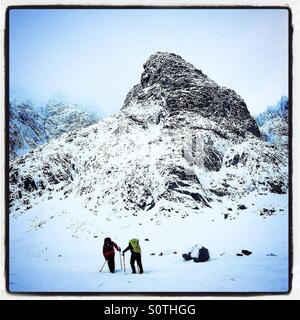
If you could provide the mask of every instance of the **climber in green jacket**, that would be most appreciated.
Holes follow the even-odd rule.
[[[141,250],[138,239],[131,239],[127,248],[124,249],[122,253],[123,253],[124,256],[124,253],[129,250],[131,251],[131,255],[130,264],[132,269],[132,273],[136,274],[135,263],[136,261],[139,268],[139,273],[142,274],[143,272],[143,268],[141,260]]]

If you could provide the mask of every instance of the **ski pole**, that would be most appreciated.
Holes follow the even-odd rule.
[[[101,269],[100,270],[101,273],[107,261],[105,259],[105,261]]]

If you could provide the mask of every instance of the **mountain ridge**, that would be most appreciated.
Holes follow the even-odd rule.
[[[265,111],[261,113],[256,116],[256,120],[259,126],[263,138],[270,143],[282,146],[286,148],[288,147],[289,133],[288,113],[289,111],[289,101],[287,96],[282,96],[280,100],[278,101],[276,105],[267,107]]]
[[[79,106],[69,102],[65,99],[56,99],[52,98],[45,106],[37,109],[36,105],[27,99],[15,99],[9,103],[9,154],[11,159],[28,152],[33,149],[55,138],[68,131],[74,130],[95,123],[98,119],[95,115],[84,110]]]

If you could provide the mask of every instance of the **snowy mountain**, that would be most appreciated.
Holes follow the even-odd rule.
[[[13,100],[9,105],[9,143],[10,159],[28,152],[39,145],[43,144],[51,139],[56,138],[61,135],[61,134],[93,124],[98,121],[98,118],[94,115],[84,110],[78,105],[70,103],[64,98],[58,97],[60,98],[53,98],[47,103],[45,107],[38,108],[29,100]]]
[[[43,111],[45,118],[45,133],[48,140],[58,137],[64,133],[68,132],[88,126],[95,123],[99,120],[95,115],[84,110],[79,105],[71,103],[66,100],[67,99],[57,98],[52,98],[46,105]]]
[[[44,129],[44,119],[41,113],[36,108],[31,101],[12,101],[9,105],[9,152],[11,159],[21,154],[27,153],[38,145],[45,143],[46,139]]]
[[[42,290],[46,288],[32,280],[35,274],[51,273],[66,274],[64,270],[78,265],[76,258],[86,262],[88,272],[98,267],[94,254],[99,251],[99,238],[110,234],[118,242],[125,242],[129,237],[150,238],[151,243],[143,242],[144,254],[148,267],[159,266],[160,256],[167,255],[165,272],[155,280],[151,277],[144,279],[149,287],[136,284],[134,278],[122,285],[104,280],[104,287],[93,280],[96,274],[74,287],[73,280],[81,277],[73,276],[71,281],[53,281],[49,278],[47,290],[62,290],[123,291],[193,290],[200,291],[232,291],[286,290],[286,274],[278,276],[278,270],[286,270],[287,219],[288,161],[286,151],[263,140],[258,125],[249,112],[243,99],[232,90],[219,86],[200,71],[176,54],[159,52],[153,55],[146,61],[140,82],[128,94],[120,112],[93,125],[65,133],[13,161],[9,171],[11,232],[13,288],[18,291]],[[230,270],[235,270],[234,263],[235,251],[241,246],[249,246],[264,257],[254,260],[257,280],[243,280],[244,287],[235,287],[230,277],[223,283],[216,283],[209,289],[202,279],[195,281],[190,278],[196,267],[187,267],[188,272],[182,272],[186,265],[176,265],[180,257],[174,255],[186,245],[204,242],[209,247],[211,256],[218,260],[225,252],[230,252],[227,262]],[[31,267],[32,263],[21,260],[23,250],[36,257],[34,274]],[[265,257],[269,250],[282,254],[280,262]],[[185,276],[181,284],[177,284],[178,277],[170,271],[172,267]],[[253,268],[240,262],[238,269],[241,275]],[[280,266],[275,273],[277,281],[273,281],[271,270],[275,265]],[[263,219],[274,217],[269,229]],[[212,269],[219,275],[220,265]],[[258,271],[267,269],[269,273]]]
[[[256,116],[256,120],[258,124],[260,127],[262,126],[268,121],[275,118],[282,118],[287,119],[288,117],[288,106],[289,104],[288,99],[286,96],[282,96],[275,106],[271,106],[267,107],[266,111],[263,112]]]
[[[273,144],[281,145],[287,148],[288,144],[288,137],[289,133],[288,128],[288,106],[289,104],[287,96],[282,96],[280,101],[274,106],[270,106],[263,112],[259,114],[256,118],[256,120],[260,128],[260,130],[265,140]]]
[[[176,210],[177,205],[181,204],[197,209],[202,206],[209,206],[213,198],[225,196],[235,197],[256,190],[260,192],[268,191],[282,193],[286,192],[287,187],[286,154],[260,139],[260,133],[255,121],[251,116],[243,100],[233,91],[220,87],[180,57],[173,54],[159,53],[150,57],[144,66],[141,82],[130,91],[120,112],[113,116],[85,129],[72,131],[19,159],[13,164],[11,172],[12,204],[31,203],[43,194],[56,192],[64,190],[65,197],[74,192],[93,210],[103,203],[107,203],[119,210],[149,210],[156,206],[162,210]],[[22,201],[16,196],[22,192]]]

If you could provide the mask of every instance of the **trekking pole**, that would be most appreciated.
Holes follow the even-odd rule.
[[[105,261],[101,269],[100,270],[101,273],[107,261],[105,259]]]
[[[125,261],[125,256],[123,253],[123,260],[124,274],[126,272]]]
[[[121,251],[121,249],[119,253],[120,253],[120,265],[122,271],[123,269],[122,262]]]

